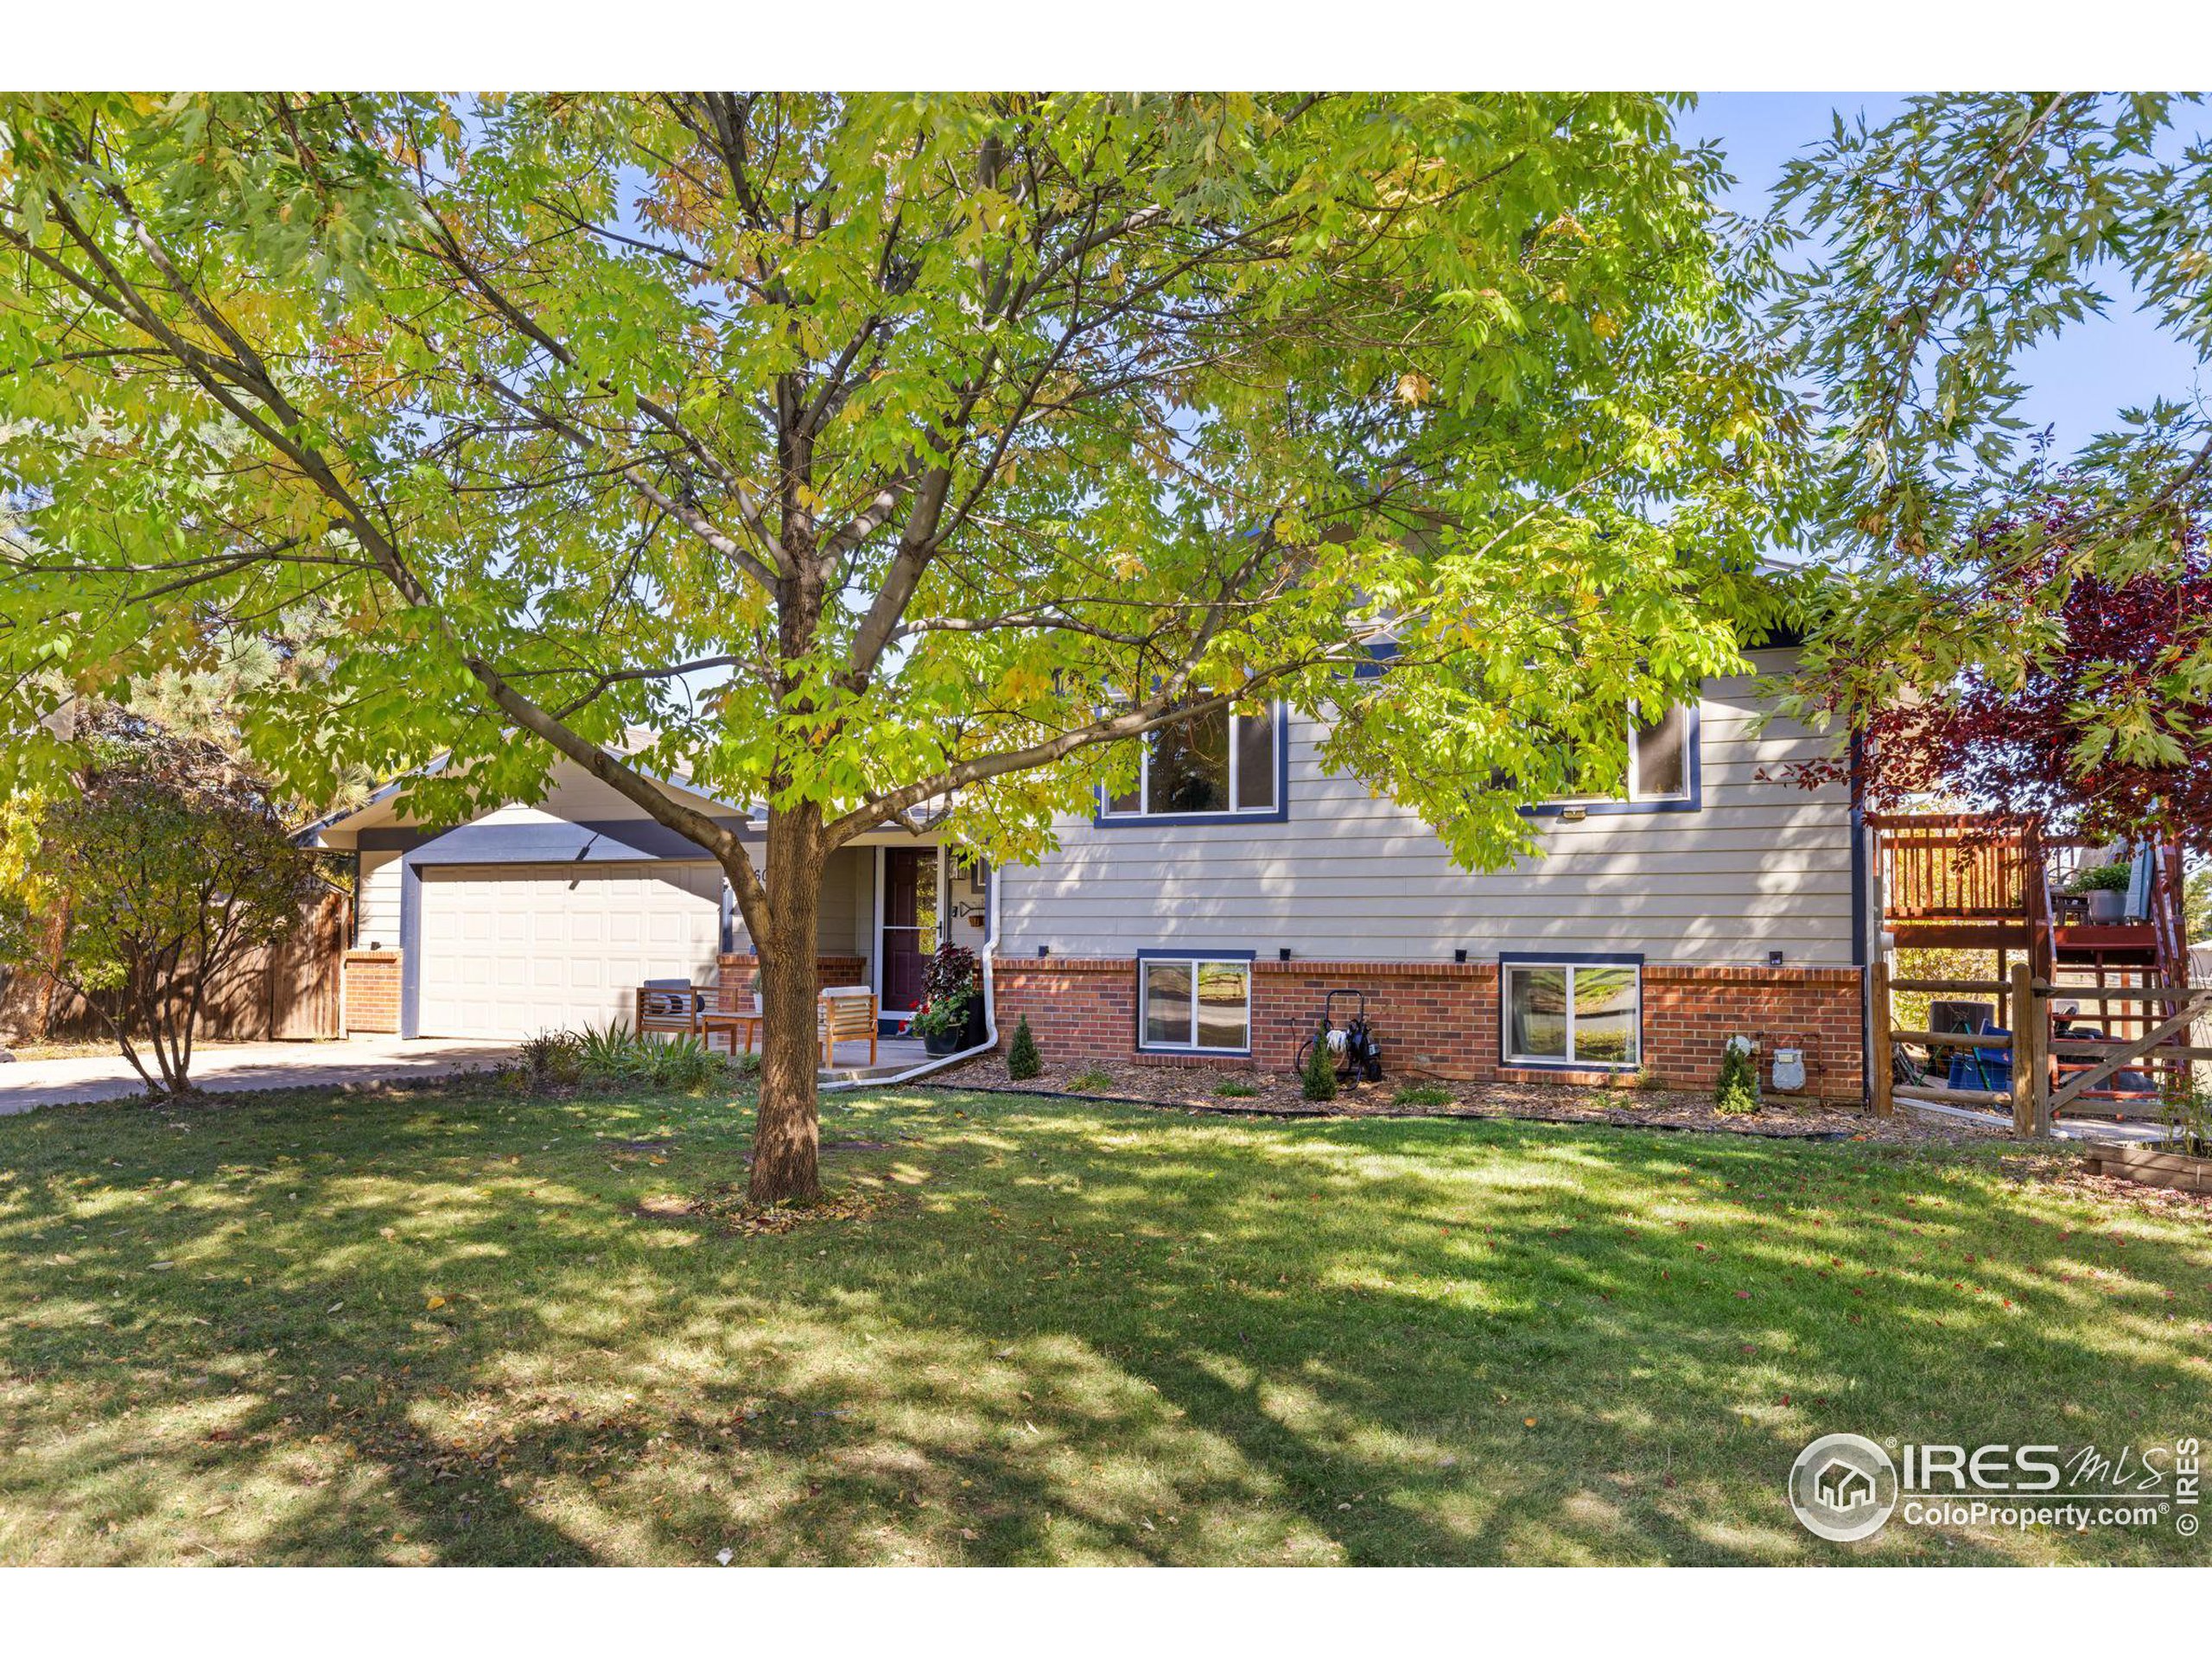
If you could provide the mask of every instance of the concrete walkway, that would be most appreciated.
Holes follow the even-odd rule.
[[[2060,1117],[2052,1121],[2052,1138],[2105,1144],[2152,1143],[2164,1139],[2165,1129],[2154,1121]],[[2012,1116],[1910,1097],[1909,1089],[1900,1087],[1895,1093],[1896,1102],[1923,1115],[1971,1122],[2010,1132],[2012,1123]]]
[[[512,1054],[512,1044],[432,1038],[406,1041],[386,1036],[321,1042],[258,1043],[207,1047],[195,1052],[192,1071],[196,1084],[211,1092],[319,1086],[438,1077],[496,1064]],[[130,1097],[143,1094],[145,1086],[119,1054],[101,1057],[0,1063],[0,1116],[17,1114],[42,1106]]]

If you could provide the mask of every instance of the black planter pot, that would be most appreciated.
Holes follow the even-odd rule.
[[[923,1035],[925,1054],[933,1057],[940,1057],[954,1053],[969,1046],[964,1030],[947,1033],[929,1033]]]
[[[978,990],[972,994],[967,1008],[966,1023],[963,1035],[962,1047],[975,1047],[980,1046],[985,1039],[985,1023],[983,1001]]]

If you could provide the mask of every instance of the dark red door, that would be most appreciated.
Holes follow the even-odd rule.
[[[935,849],[887,849],[884,855],[885,883],[882,934],[882,1008],[888,1012],[912,1013],[919,1005],[926,962],[937,947],[938,922],[938,854]]]

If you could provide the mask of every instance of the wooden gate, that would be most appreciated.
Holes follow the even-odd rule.
[[[350,902],[346,894],[330,890],[305,906],[299,927],[281,944],[243,954],[219,987],[210,987],[200,1035],[217,1040],[313,1039],[342,1036],[340,988],[343,957],[349,928]]]
[[[2189,1043],[2192,1026],[2212,1012],[2212,987],[2177,985],[2088,986],[2057,983],[2035,977],[2027,963],[2015,963],[2006,981],[1892,979],[1882,962],[1872,966],[1873,1098],[1876,1115],[1891,1116],[1899,1086],[1895,1075],[1896,1045],[1910,1042],[2009,1055],[2007,1089],[1959,1090],[1924,1083],[1903,1085],[1912,1096],[1986,1107],[2010,1106],[2015,1134],[2048,1136],[2054,1113],[2080,1105],[2126,1068],[2182,1070],[2212,1058],[2212,1048]],[[1897,1028],[1893,1023],[1890,995],[1896,991],[1998,995],[2008,1032],[1942,1033]],[[2140,1027],[2119,1037],[2055,1036],[2051,1005],[2054,1001],[2149,1005],[2142,1014],[2107,1018],[2107,1027],[2120,1022]]]

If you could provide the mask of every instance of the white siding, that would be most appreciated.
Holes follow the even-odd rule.
[[[1001,951],[1005,955],[1128,956],[1147,946],[1250,950],[1264,957],[1286,945],[1301,957],[1436,961],[1463,947],[1475,961],[1532,950],[1640,951],[1656,962],[1760,965],[1777,949],[1788,966],[1848,966],[1852,952],[1852,849],[1847,793],[1839,785],[1812,792],[1757,776],[1784,762],[1826,754],[1827,741],[1781,721],[1754,732],[1759,702],[1751,676],[1707,682],[1700,707],[1701,810],[1592,816],[1578,823],[1537,818],[1546,855],[1493,874],[1472,874],[1454,866],[1433,833],[1414,815],[1349,779],[1323,774],[1315,759],[1316,727],[1295,717],[1290,724],[1288,815],[1283,823],[1101,829],[1077,820],[1063,823],[1059,851],[1003,873]]]
[[[364,949],[377,944],[388,950],[399,948],[401,941],[401,854],[396,851],[365,851],[359,855],[359,878],[357,895],[358,942]]]

